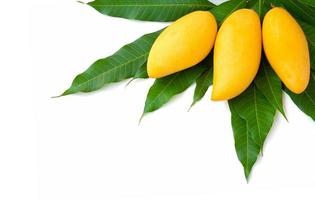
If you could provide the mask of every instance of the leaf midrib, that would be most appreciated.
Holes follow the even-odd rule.
[[[106,71],[82,83],[75,86],[73,87],[75,88],[79,88],[83,85],[85,85],[85,84],[94,80],[101,76],[102,76],[115,70],[116,70],[116,69],[128,64],[133,62],[143,57],[144,57],[150,53],[146,53],[142,55],[138,57],[137,57],[134,59],[130,60],[127,62],[116,66],[116,67]]]
[[[117,5],[113,4],[91,4],[91,6],[98,7],[106,7],[104,6],[109,7],[181,7],[207,7],[211,8],[214,6],[210,4],[182,4],[178,3],[180,4],[140,4],[136,5],[124,4]]]
[[[149,105],[148,103],[148,107],[147,105],[146,107],[150,108],[157,100],[164,92],[177,77],[178,76],[178,72],[165,86],[160,92]],[[147,112],[147,109],[145,109],[145,112]]]
[[[262,140],[260,127],[259,123],[258,114],[257,99],[256,94],[256,89],[254,86],[254,98],[255,112],[257,127],[260,140],[260,145],[264,144],[263,143]]]
[[[273,97],[274,98],[276,103],[279,110],[282,110],[281,106],[276,97],[272,86],[270,82],[269,77],[267,73],[265,67],[263,70],[266,77],[267,81],[272,93]]]

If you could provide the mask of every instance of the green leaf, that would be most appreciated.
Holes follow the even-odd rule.
[[[206,0],[96,0],[87,4],[91,6],[101,13],[107,15],[117,17],[147,21],[165,21],[163,22],[173,21],[191,12],[198,10],[209,10],[215,6],[215,5]]]
[[[222,24],[227,17],[235,11],[242,8],[245,8],[247,4],[247,0],[231,0],[226,2],[225,2],[212,9],[211,8],[211,12],[216,18],[220,25],[221,24]]]
[[[311,117],[314,121],[315,119],[315,72],[312,72],[312,74],[308,88],[301,94],[295,94],[293,93],[287,89],[285,90],[288,95],[290,96],[293,101],[300,109],[302,111],[307,115]]]
[[[256,4],[253,7],[253,9],[257,12],[261,19],[262,21],[265,15],[271,7],[271,2],[270,4],[269,0],[257,0]]]
[[[244,173],[247,180],[248,180],[252,169],[254,165],[257,160],[260,153],[260,146],[253,140],[252,135],[249,130],[247,124],[246,120],[245,120],[240,117],[231,103],[229,103],[229,105],[231,113],[231,119],[233,131],[234,135],[235,147],[239,161],[242,163],[244,169]]]
[[[300,0],[301,3],[302,1],[302,3],[310,6],[315,7],[315,1],[313,0]]]
[[[280,2],[284,5],[287,10],[297,18],[302,20],[312,25],[315,25],[315,8],[309,6],[304,4],[299,1],[295,0],[280,0]]]
[[[136,75],[138,71],[144,64],[147,60],[148,55],[151,48],[156,38],[157,38],[161,31],[160,31],[145,35],[140,38],[134,42],[123,47],[117,52],[113,55],[104,59],[101,59],[97,61],[84,72],[76,77],[73,82],[70,88],[64,92],[61,96],[63,96],[83,92],[85,93],[95,91],[101,88],[105,85],[109,83],[118,82],[132,77]]]
[[[134,76],[135,79],[143,79],[148,78],[147,67],[147,62],[145,63],[139,68]]]
[[[299,23],[301,26],[306,36],[308,41],[310,54],[311,66],[314,71],[315,69],[315,37],[315,27],[306,23],[302,21],[299,21]]]
[[[261,64],[260,69],[256,78],[255,81],[256,86],[274,108],[280,111],[285,118],[286,118],[285,113],[283,108],[282,93],[282,85],[281,81],[277,75],[273,70],[269,64],[265,57],[264,57]]]
[[[197,78],[196,82],[196,86],[194,94],[193,102],[191,106],[191,107],[193,106],[204,97],[208,89],[213,82],[213,66],[212,68],[213,62],[213,54],[210,54],[206,59],[204,62],[204,63],[207,67],[207,69],[201,76]]]
[[[275,109],[267,100],[256,87],[253,83],[246,91],[239,96],[233,99],[229,102],[235,109],[239,116],[244,119],[247,123],[249,131],[252,133],[253,139],[260,147],[262,150],[263,148],[264,142],[273,124],[275,113]]]
[[[175,96],[183,92],[192,85],[199,76],[205,71],[207,66],[202,62],[196,66],[169,76],[162,78],[156,80],[153,85],[150,89],[148,93],[143,114],[149,113],[157,110],[169,101]]]

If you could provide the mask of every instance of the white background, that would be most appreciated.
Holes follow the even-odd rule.
[[[1,76],[0,133],[0,200],[7,200],[146,200],[150,199],[157,200],[250,199],[315,199],[315,125],[313,121],[300,112],[286,95],[284,99],[289,123],[278,115],[265,148],[264,156],[255,167],[249,185],[245,180],[242,167],[235,154],[229,111],[226,103],[214,103],[209,100],[210,90],[206,97],[189,112],[187,110],[192,100],[193,87],[160,110],[145,117],[140,126],[138,124],[145,100],[146,94],[153,80],[139,80],[126,87],[126,82],[115,84],[95,93],[86,95],[77,95],[56,99],[49,98],[59,94],[68,87],[76,74],[83,71],[94,61],[112,54],[123,45],[134,40],[143,34],[160,29],[167,24],[138,22],[104,16],[87,6],[71,0],[18,0],[13,1],[1,1],[0,14],[0,72]]]

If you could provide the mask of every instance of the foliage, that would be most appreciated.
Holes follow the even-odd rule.
[[[248,89],[239,96],[229,101],[229,105],[237,155],[243,166],[245,175],[248,180],[254,165],[263,149],[264,143],[273,124],[277,110],[286,118],[282,100],[284,90],[303,113],[315,120],[315,55],[315,10],[314,0],[231,0],[216,6],[206,0],[96,0],[87,4],[101,13],[109,16],[146,21],[153,21],[166,22],[173,21],[192,11],[201,10],[208,10],[214,14],[220,26],[232,12],[242,8],[249,8],[255,10],[263,20],[265,13],[274,6],[281,6],[288,10],[298,21],[306,34],[310,49],[312,73],[310,83],[306,91],[299,95],[295,94],[284,88],[279,78],[263,55],[260,69],[254,81]],[[146,64],[150,49],[161,31],[157,31],[143,36],[130,44],[123,47],[113,55],[99,60],[94,63],[84,72],[78,75],[73,81],[71,87],[64,92],[61,96],[84,92],[91,92],[96,91],[108,84],[128,79],[147,78]],[[183,92],[194,83],[196,84],[192,106],[203,98],[211,85],[213,80],[213,73],[212,62],[213,53],[210,53],[206,59],[190,69],[156,80],[148,92],[143,114],[149,113],[158,110],[175,96]]]

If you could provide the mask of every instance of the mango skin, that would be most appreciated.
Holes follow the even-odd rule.
[[[266,14],[263,23],[263,43],[266,56],[269,62],[274,70],[288,89],[297,94],[302,93],[308,86],[310,78],[310,58],[307,40],[302,29],[295,19],[283,8],[274,8]]]
[[[147,71],[150,78],[160,78],[189,68],[201,62],[210,52],[213,47],[217,31],[217,25],[215,17],[208,11],[195,11],[179,19],[163,31],[152,46],[148,60]]]
[[[223,23],[218,33],[214,49],[214,78],[212,96],[212,100],[216,101],[227,100],[231,99],[239,95],[248,88],[254,79],[258,71],[260,65],[262,46],[261,25],[259,16],[255,11],[248,9],[241,9],[231,14]]]

